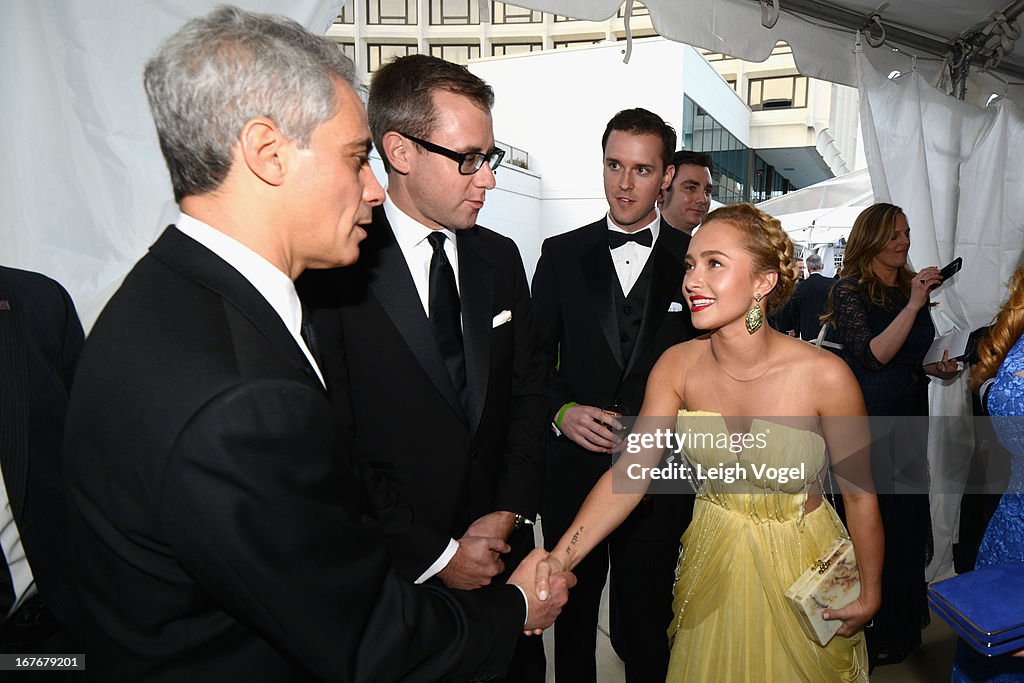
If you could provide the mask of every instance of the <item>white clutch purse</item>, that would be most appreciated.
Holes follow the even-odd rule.
[[[822,615],[824,610],[841,608],[857,599],[860,594],[860,579],[852,542],[846,538],[838,538],[792,585],[784,594],[796,614],[807,636],[824,647],[842,626],[841,620],[823,620]]]

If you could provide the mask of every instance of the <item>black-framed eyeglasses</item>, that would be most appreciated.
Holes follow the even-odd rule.
[[[504,149],[496,148],[486,153],[475,152],[465,153],[460,153],[420,138],[404,133],[400,134],[421,146],[428,151],[444,156],[457,162],[459,173],[463,175],[472,175],[479,171],[486,161],[492,172],[497,170],[505,154]]]

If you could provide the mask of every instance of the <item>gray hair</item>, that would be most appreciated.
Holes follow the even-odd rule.
[[[823,268],[823,260],[821,256],[815,253],[812,253],[805,258],[805,265],[809,273],[810,272],[820,272]]]
[[[316,126],[336,116],[335,85],[337,78],[354,85],[354,66],[331,39],[314,36],[290,18],[254,13],[225,5],[205,16],[193,19],[168,38],[145,67],[144,82],[162,151],[171,176],[176,201],[215,190],[222,183],[231,166],[231,150],[246,122],[258,116],[272,119],[286,137],[305,149]]]

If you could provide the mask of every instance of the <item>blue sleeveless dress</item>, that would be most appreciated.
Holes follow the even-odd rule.
[[[987,395],[988,409],[993,421],[993,427],[1000,441],[1012,453],[1010,481],[998,507],[990,521],[978,553],[976,567],[982,567],[1009,561],[1024,561],[1024,376],[1024,336],[1022,334],[1005,358]],[[1024,658],[1006,657],[985,657],[962,642],[958,642],[952,677],[953,683],[1007,683],[1024,681]]]

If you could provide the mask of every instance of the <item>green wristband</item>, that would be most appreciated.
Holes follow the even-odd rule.
[[[557,428],[561,431],[562,427],[562,421],[566,412],[572,406],[579,405],[575,402],[569,402],[564,405],[557,414],[555,420],[555,424]]]

